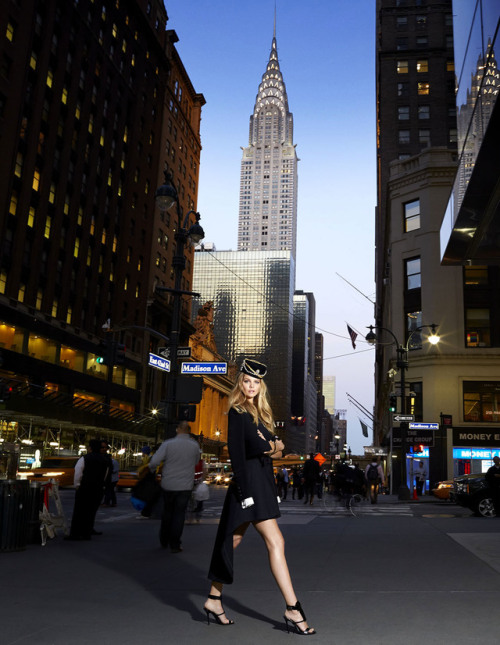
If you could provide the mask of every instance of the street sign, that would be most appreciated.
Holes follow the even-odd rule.
[[[177,358],[187,358],[191,357],[191,347],[177,347]],[[159,355],[165,358],[170,358],[170,347],[161,347],[157,349]]]
[[[181,374],[192,374],[196,375],[211,374],[227,374],[227,362],[183,362],[181,365]]]
[[[435,430],[439,429],[439,425],[440,424],[436,423],[415,422],[409,424],[409,428],[411,429],[420,430],[422,429]]]
[[[425,429],[408,429],[405,434],[407,446],[414,445],[422,445],[430,447],[434,447],[434,442],[435,434],[433,430]],[[401,427],[394,427],[392,431],[393,435],[392,439],[394,448],[398,448],[402,446]]]
[[[414,420],[414,415],[408,414],[409,415],[398,414],[394,414],[393,417],[393,421],[398,422],[413,422]]]
[[[171,364],[169,360],[165,358],[149,352],[149,366],[154,367],[161,370],[166,372],[170,372],[170,368]]]

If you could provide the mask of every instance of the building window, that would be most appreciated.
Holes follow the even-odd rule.
[[[419,132],[419,143],[428,146],[430,146],[430,130],[424,129],[420,129]]]
[[[429,71],[428,66],[428,60],[424,59],[422,60],[417,60],[416,69],[418,73],[422,73],[427,72]]]
[[[424,49],[428,47],[428,40],[427,36],[416,37],[416,42],[417,48],[419,48]]]
[[[417,85],[417,89],[418,95],[429,95],[430,91],[430,83],[426,82],[419,82]]]
[[[450,72],[454,72],[455,70],[454,60],[447,60],[446,65],[446,71]]]
[[[398,137],[398,142],[401,144],[409,144],[410,142],[410,131],[408,130],[399,130]]]
[[[400,74],[407,74],[409,70],[408,65],[408,61],[406,60],[399,60],[401,61],[397,61],[397,73]]]
[[[396,39],[396,47],[397,51],[404,51],[408,50],[408,38],[406,37],[400,37]]]
[[[397,28],[400,29],[406,29],[407,27],[407,17],[405,16],[401,16],[397,17]]]
[[[430,119],[430,106],[428,105],[421,105],[419,106],[418,107],[418,118],[427,120]]]
[[[398,108],[398,120],[409,120],[410,116],[410,110],[409,106],[401,106],[399,107]]]
[[[487,285],[489,281],[488,278],[488,267],[486,266],[477,265],[477,266],[472,265],[464,267],[464,276],[465,284],[469,286]]]
[[[421,200],[417,199],[410,202],[404,204],[404,222],[405,232],[410,232],[416,230],[420,228],[420,201]]]
[[[490,310],[487,308],[468,308],[465,312],[465,325],[466,347],[491,347],[490,319]]]
[[[409,95],[409,83],[407,82],[402,82],[397,84],[397,93],[398,97],[405,97]]]
[[[418,328],[422,326],[422,311],[406,312],[406,339],[408,343],[408,349],[411,350],[422,349],[422,337],[421,330],[417,331]]]
[[[449,143],[457,143],[457,129],[455,128],[451,128],[449,131],[448,140],[449,138]]]
[[[486,382],[480,381],[476,382],[472,381],[463,381],[463,409],[464,421],[469,422],[475,422],[496,423],[500,422],[500,382],[494,381]]]
[[[418,15],[417,14],[416,19],[417,28],[422,29],[426,27],[427,23],[427,17],[424,15]]]
[[[405,268],[406,288],[407,290],[420,289],[421,287],[421,261],[420,257],[416,257],[406,260],[405,261]]]

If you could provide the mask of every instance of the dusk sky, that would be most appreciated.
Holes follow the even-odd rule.
[[[346,392],[371,411],[374,397],[374,350],[363,340],[374,314],[374,224],[376,199],[375,82],[375,1],[369,0],[277,0],[276,34],[279,60],[294,121],[294,136],[298,157],[298,214],[296,288],[314,293],[316,304],[316,329],[324,335],[324,374],[336,376],[336,408],[347,410],[348,442],[354,454],[361,454],[372,438],[363,438],[359,418],[372,423],[348,402]],[[201,134],[202,144],[198,204],[206,242],[213,242],[218,250],[237,249],[237,230],[241,147],[248,144],[249,122],[261,78],[267,66],[273,34],[275,0],[164,0],[169,18],[167,28],[175,30],[179,39],[176,46],[196,92],[202,93],[207,101],[202,111]],[[359,333],[355,352],[347,333],[346,322]]]

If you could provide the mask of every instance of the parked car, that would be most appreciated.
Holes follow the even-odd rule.
[[[46,481],[53,479],[57,481],[60,487],[74,487],[74,481],[75,466],[79,458],[78,456],[63,457],[58,456],[54,457],[46,457],[42,459],[41,466],[32,470],[33,471],[23,472],[31,481]]]
[[[448,500],[453,501],[454,480],[447,480],[438,482],[437,487],[432,490],[433,495],[439,499],[444,500]]]
[[[473,511],[475,515],[482,517],[495,517],[496,515],[493,502],[486,479],[485,473],[471,474],[461,476],[454,479],[454,489],[453,493],[455,503],[463,506]]]

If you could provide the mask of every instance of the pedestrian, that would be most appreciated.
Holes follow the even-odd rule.
[[[289,483],[289,475],[288,471],[285,466],[284,468],[283,466],[281,473],[282,471],[282,484],[281,497],[282,501],[287,499],[287,495]]]
[[[298,497],[298,491],[300,484],[300,480],[301,476],[297,467],[293,467],[292,470],[291,474],[292,496],[292,500],[295,500],[296,493]]]
[[[209,500],[209,492],[208,487],[205,481],[207,470],[204,460],[201,457],[195,467],[193,496],[194,508],[193,512],[197,523],[199,523],[201,518],[204,506],[204,501]]]
[[[286,606],[284,618],[287,628],[290,622],[298,633],[306,635],[316,633],[308,625],[303,611],[294,591],[285,556],[283,537],[276,520],[280,515],[271,457],[280,455],[284,447],[282,442],[274,434],[274,420],[264,377],[267,372],[266,366],[257,361],[246,359],[242,363],[240,373],[229,397],[228,432],[228,448],[234,474],[233,480],[228,488],[219,524],[208,577],[212,581],[210,592],[204,606],[208,623],[211,615],[219,625],[230,625],[235,622],[227,618],[221,600],[223,585],[233,583],[233,549],[239,545],[248,527],[251,523],[263,539],[267,547],[271,571],[284,598]]]
[[[496,456],[493,459],[493,465],[487,470],[486,475],[486,480],[488,484],[491,494],[497,518],[500,518],[500,457]]]
[[[119,462],[114,457],[110,456],[111,460],[111,475],[105,488],[103,506],[108,507],[115,507],[117,504],[116,491],[116,487],[119,477]],[[106,455],[110,445],[105,441],[101,441],[101,452]]]
[[[426,471],[425,466],[423,461],[419,461],[419,463],[415,471],[415,480],[417,495],[420,496],[423,494],[423,489],[425,484],[426,478]]]
[[[75,467],[74,483],[76,488],[75,498],[70,533],[65,539],[70,540],[90,540],[92,535],[101,534],[93,528],[96,514],[104,493],[104,489],[111,477],[110,457],[102,453],[102,442],[98,439],[92,439],[89,443],[89,452],[79,459]]]
[[[159,465],[163,462],[161,484],[164,506],[160,528],[160,543],[163,548],[170,547],[171,553],[178,553],[182,551],[181,538],[184,526],[187,506],[190,500],[194,485],[195,468],[200,458],[200,448],[198,442],[190,436],[190,427],[188,421],[182,421],[178,424],[176,437],[164,441],[148,463],[149,469],[154,473]]]
[[[314,458],[314,454],[310,452],[309,458],[305,463],[303,469],[303,473],[305,497],[304,505],[309,501],[309,505],[313,505],[314,494],[316,489],[317,483],[319,479],[320,469],[319,463]]]
[[[378,458],[374,456],[370,464],[365,468],[365,476],[367,480],[371,504],[377,504],[377,500],[379,488],[380,485],[384,486],[385,484],[384,472]]]

